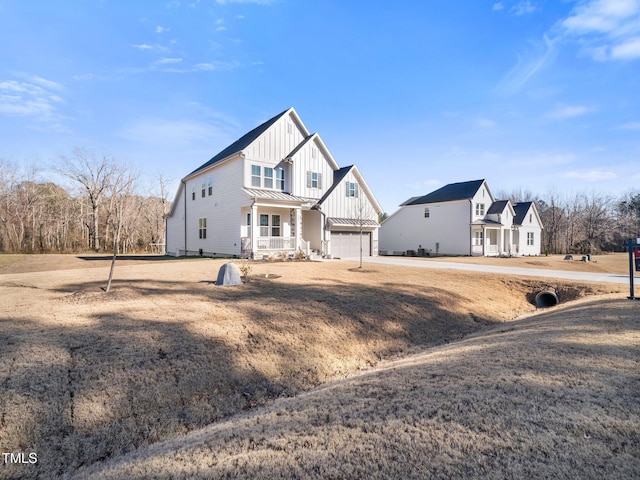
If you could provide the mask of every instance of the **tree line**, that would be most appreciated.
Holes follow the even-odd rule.
[[[143,252],[164,253],[165,237],[165,216],[170,206],[167,200],[167,180],[158,174],[154,194],[141,195],[138,191],[138,179],[126,165],[107,155],[98,155],[87,150],[75,149],[70,156],[62,156],[53,168],[59,175],[68,179],[71,186],[64,187],[52,182],[40,180],[37,168],[21,172],[10,162],[0,158],[0,253],[66,253],[91,251],[128,253]],[[499,191],[496,198],[509,199],[513,202],[534,201],[544,226],[542,245],[543,253],[559,254],[570,253],[596,253],[606,251],[622,251],[626,239],[640,237],[640,192],[630,192],[617,196],[595,192],[566,193],[551,189],[542,195],[526,190]]]
[[[590,254],[603,252],[624,251],[623,243],[630,238],[640,238],[640,192],[630,192],[617,196],[595,192],[582,192],[572,193],[549,190],[543,195],[538,195],[526,190],[519,189],[508,192],[499,192],[498,198],[509,199],[513,202],[534,201],[543,222],[542,253],[561,254],[575,253],[580,254]]]
[[[169,207],[166,195],[167,181],[160,174],[157,178],[155,192],[145,195],[139,193],[138,177],[126,165],[107,155],[99,155],[83,149],[75,149],[71,155],[62,157],[50,168],[69,181],[66,187],[40,179],[41,173],[34,167],[27,171],[21,171],[9,161],[0,159],[0,253],[72,253],[89,251],[126,253],[143,252],[164,253],[165,235],[165,225],[164,216]]]

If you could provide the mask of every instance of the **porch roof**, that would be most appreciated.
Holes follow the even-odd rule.
[[[286,202],[304,204],[308,204],[314,202],[315,200],[307,198],[294,196],[288,193],[280,191],[256,189],[242,188],[251,198],[266,200],[282,201]]]
[[[486,219],[479,219],[472,222],[471,221],[471,225],[481,225],[498,226],[502,226],[504,225],[500,222],[484,218]]]
[[[362,224],[363,227],[378,227],[379,225],[377,221],[366,219],[357,219],[343,218],[329,217],[327,220],[331,228],[335,226],[340,227],[358,227]]]

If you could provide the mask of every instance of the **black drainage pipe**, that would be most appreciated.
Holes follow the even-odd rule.
[[[555,306],[559,304],[559,300],[555,292],[546,290],[545,290],[538,293],[535,298],[535,303],[537,307],[541,308],[545,308]]]

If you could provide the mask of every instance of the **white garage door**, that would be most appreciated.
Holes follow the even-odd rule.
[[[331,232],[331,252],[333,257],[335,258],[360,257],[360,232],[337,232]],[[362,252],[363,256],[370,256],[371,252],[370,248],[371,244],[370,239],[370,232],[362,232]]]

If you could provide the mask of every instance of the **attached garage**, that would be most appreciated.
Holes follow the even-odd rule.
[[[331,231],[331,253],[334,258],[360,257],[360,232],[340,231]],[[362,252],[363,256],[371,256],[371,232],[362,232]]]

